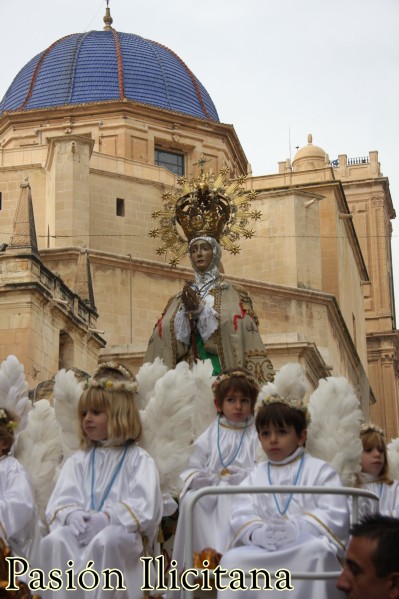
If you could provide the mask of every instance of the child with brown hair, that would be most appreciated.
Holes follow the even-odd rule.
[[[84,569],[89,561],[95,562],[92,567],[100,574],[107,568],[117,569],[122,572],[129,599],[141,598],[142,566],[139,559],[142,554],[144,544],[153,542],[162,513],[162,501],[157,470],[153,459],[136,444],[141,432],[141,423],[134,397],[137,386],[134,378],[126,368],[112,361],[99,366],[80,397],[78,408],[80,427],[81,450],[77,452],[65,462],[54,490],[50,498],[46,513],[51,532],[42,540],[40,548],[42,567],[46,572],[56,567],[64,572],[68,567],[68,561],[73,560],[75,573]],[[94,599],[111,596],[114,591],[103,589],[103,579],[100,585],[91,592]],[[55,591],[58,599],[70,596],[64,585],[63,589]],[[80,593],[78,589],[74,593],[75,598]]]
[[[343,550],[349,527],[349,516],[346,496],[317,494],[297,494],[288,492],[281,493],[235,494],[230,516],[233,548],[222,557],[220,566],[228,572],[238,568],[245,572],[267,571],[273,574],[282,568],[287,572],[326,572],[340,569],[336,554]],[[259,395],[262,401],[257,413],[255,424],[267,460],[257,465],[243,482],[243,486],[257,487],[277,485],[337,487],[342,486],[339,476],[329,464],[308,454],[305,449],[309,417],[302,396],[284,395],[278,388],[289,387],[283,384],[284,373],[282,368],[273,385],[265,386]],[[296,580],[291,582],[294,588],[284,587],[294,599],[311,599],[330,598],[338,595],[334,581],[308,581]],[[260,575],[259,585],[252,588],[226,589],[217,593],[222,599],[264,596],[263,579]],[[299,380],[303,373],[299,364],[292,364],[285,372],[290,376],[297,376]],[[274,587],[266,583],[269,597],[280,596],[283,587]]]
[[[364,498],[360,498],[359,503],[359,510],[361,517],[371,512],[378,512],[383,515],[395,517],[399,517],[399,481],[392,480],[389,475],[389,466],[386,442],[384,433],[381,428],[374,424],[362,424],[360,433],[360,437],[363,447],[361,458],[361,471],[357,476],[357,485],[363,489],[374,492],[379,498],[379,504],[371,500]]]
[[[26,558],[30,557],[30,547],[33,540],[35,525],[37,518],[33,488],[25,470],[18,460],[9,454],[15,441],[15,433],[20,419],[5,408],[0,408],[0,536],[10,548],[14,556],[20,556]]]
[[[184,568],[184,528],[185,496],[191,491],[207,486],[221,486],[239,484],[255,465],[257,448],[259,444],[254,424],[254,408],[259,390],[258,383],[249,372],[241,368],[227,369],[216,378],[212,385],[217,413],[217,417],[195,442],[193,452],[190,457],[188,465],[181,475],[184,485],[180,498],[180,512],[173,550],[173,559],[177,561],[177,568],[180,573]],[[202,497],[196,504],[193,514],[193,529],[194,551],[200,551],[209,546],[218,552],[225,551],[230,541],[229,528],[229,517],[231,496],[225,495]]]

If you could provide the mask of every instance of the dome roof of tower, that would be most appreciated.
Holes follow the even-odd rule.
[[[206,89],[185,64],[173,51],[158,43],[133,34],[118,32],[110,27],[105,30],[69,35],[58,40],[29,61],[16,76],[0,103],[0,115],[9,111],[26,111],[46,108],[123,100],[127,100],[204,119],[219,122],[217,111]]]
[[[308,144],[305,146],[299,149],[295,155],[292,163],[295,170],[307,170],[308,168],[323,167],[330,162],[327,153],[320,147],[313,144],[313,139],[311,133],[308,136]]]

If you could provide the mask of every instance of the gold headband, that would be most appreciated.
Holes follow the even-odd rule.
[[[244,372],[240,370],[235,370],[228,373],[222,373],[213,381],[212,385],[212,389],[215,394],[216,390],[223,381],[238,377],[239,378],[244,378],[250,383],[254,385],[259,389],[259,384],[257,380],[253,376],[248,373]]]
[[[364,423],[363,425],[362,423],[360,430],[360,434],[368,432],[376,432],[376,433],[381,435],[381,436],[385,437],[385,434],[382,428],[375,424],[369,423]]]
[[[135,393],[138,387],[137,382],[133,382],[115,381],[106,378],[102,379],[96,379],[90,378],[84,383],[83,387],[84,389],[93,388],[101,388],[107,391],[125,391]]]
[[[125,391],[135,393],[137,390],[138,385],[134,377],[125,367],[118,363],[110,360],[109,362],[101,363],[94,372],[93,376],[86,381],[83,386],[84,389],[93,388],[101,388],[107,391]],[[107,369],[111,369],[120,373],[127,380],[112,380],[106,375],[100,378],[96,378],[100,373]]]
[[[258,410],[262,408],[274,403],[279,403],[287,406],[293,409],[303,412],[305,416],[308,425],[310,421],[310,415],[307,407],[302,400],[297,399],[293,398],[284,398],[275,393],[262,399],[261,403]]]
[[[93,378],[97,375],[102,371],[106,369],[110,369],[117,370],[123,376],[128,379],[130,379],[134,378],[131,372],[128,370],[122,365],[114,361],[110,361],[108,362],[100,363],[95,370],[92,376]]]

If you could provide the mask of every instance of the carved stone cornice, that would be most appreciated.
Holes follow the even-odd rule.
[[[376,362],[380,362],[381,364],[386,366],[391,364],[394,368],[396,374],[399,373],[399,331],[396,330],[379,333],[372,333],[367,335],[367,354],[369,363]]]

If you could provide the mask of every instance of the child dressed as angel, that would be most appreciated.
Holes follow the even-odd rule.
[[[124,367],[113,362],[109,362],[99,366],[80,397],[78,408],[80,427],[81,449],[65,462],[47,507],[46,514],[51,533],[42,540],[40,547],[41,566],[45,572],[58,567],[63,573],[68,567],[67,561],[73,560],[75,573],[84,569],[89,561],[94,561],[93,568],[100,574],[107,568],[118,569],[124,575],[124,583],[127,589],[123,596],[131,599],[142,598],[142,567],[140,557],[146,544],[150,546],[154,540],[162,513],[162,501],[157,470],[153,459],[136,444],[141,432],[141,423],[134,397],[137,385],[132,375]],[[94,599],[113,596],[114,591],[103,589],[103,579],[100,584],[91,594]],[[64,584],[64,589],[53,591],[57,599],[71,596]],[[74,593],[74,597],[86,595],[78,588]]]
[[[232,548],[223,557],[219,566],[230,571],[236,567],[246,572],[258,568],[273,573],[282,568],[291,572],[321,572],[336,571],[340,569],[337,555],[343,548],[348,533],[349,519],[347,500],[344,495],[302,494],[286,493],[235,494],[231,514]],[[342,486],[339,476],[329,464],[308,454],[305,450],[308,423],[307,410],[302,401],[274,394],[264,397],[256,416],[255,425],[267,460],[258,464],[243,482],[243,486],[267,486],[278,485],[338,487]],[[335,589],[335,581],[310,581],[293,580],[290,595],[295,599],[328,599],[341,594]],[[246,597],[263,597],[265,590],[232,590],[226,589],[217,595],[224,599]],[[280,596],[281,591],[268,588],[268,596]],[[261,576],[259,588],[263,586]]]
[[[370,423],[366,423],[361,426],[360,438],[362,442],[361,467],[361,471],[357,475],[356,486],[374,492],[379,498],[379,504],[369,499],[361,498],[359,502],[360,515],[363,516],[376,511],[384,515],[395,517],[399,517],[399,480],[393,480],[390,476],[388,454],[384,431],[377,425]]]
[[[10,548],[13,555],[27,559],[31,559],[31,551],[35,533],[35,527],[37,516],[33,489],[29,478],[23,466],[10,453],[15,440],[15,432],[18,427],[20,419],[17,415],[11,413],[7,408],[0,408],[0,537]]]
[[[259,445],[254,424],[254,408],[259,390],[258,384],[254,377],[243,368],[232,368],[225,371],[216,378],[212,385],[215,405],[218,413],[217,417],[195,442],[187,467],[181,474],[184,484],[180,499],[180,514],[174,542],[173,559],[177,561],[177,568],[180,573],[184,568],[184,529],[185,499],[191,491],[207,486],[238,485],[255,465],[257,449]],[[193,528],[194,550],[198,552],[209,547],[218,552],[226,551],[230,538],[229,523],[230,497],[226,495],[202,497],[194,507]]]

